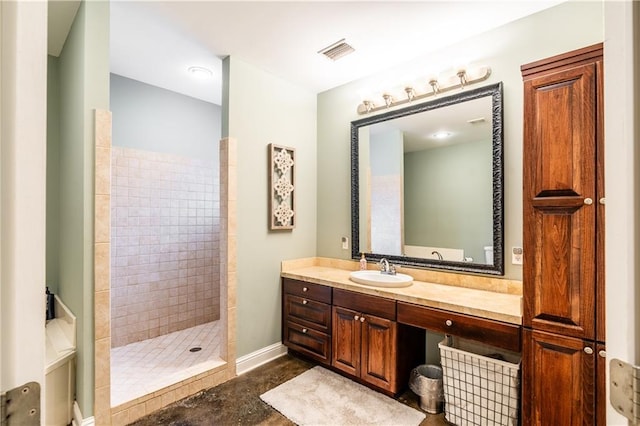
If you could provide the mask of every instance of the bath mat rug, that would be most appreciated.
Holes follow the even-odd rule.
[[[261,395],[261,399],[296,424],[304,426],[313,425],[383,425],[387,426],[418,425],[425,418],[425,414],[384,395],[321,367],[317,366]]]

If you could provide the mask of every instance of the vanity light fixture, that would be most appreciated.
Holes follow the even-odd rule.
[[[366,114],[380,110],[385,109],[431,97],[456,89],[463,89],[468,86],[488,79],[491,73],[491,68],[486,66],[477,68],[457,69],[454,74],[439,78],[429,78],[426,90],[420,91],[413,87],[403,87],[404,91],[404,96],[394,96],[394,91],[390,90],[384,91],[382,96],[383,102],[376,104],[373,100],[369,99],[361,102],[357,108],[358,115]]]
[[[411,87],[405,87],[405,89],[404,89],[407,96],[408,102],[412,102],[415,97],[415,90]]]
[[[457,76],[459,79],[461,88],[463,89],[468,83],[467,77],[466,70],[462,69],[456,72]]]
[[[191,75],[199,79],[203,79],[212,77],[213,76],[213,72],[209,69],[204,67],[198,66],[190,66],[187,70]]]
[[[364,100],[363,103],[362,103],[367,113],[372,111],[371,110],[376,106],[372,102],[368,100]]]
[[[440,91],[439,84],[437,80],[438,79],[431,79],[429,82],[430,88],[431,86],[433,96],[436,96]]]

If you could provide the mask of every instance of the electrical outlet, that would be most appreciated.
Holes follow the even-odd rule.
[[[348,250],[349,248],[349,241],[348,237],[341,237],[341,242],[343,251],[344,250]]]
[[[522,265],[523,263],[523,251],[522,247],[513,247],[512,250],[512,264],[517,265]]]

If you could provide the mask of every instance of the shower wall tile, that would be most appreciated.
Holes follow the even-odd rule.
[[[212,161],[197,159],[120,147],[112,147],[111,235],[112,307],[112,346],[116,347],[220,319],[220,199],[217,169]]]

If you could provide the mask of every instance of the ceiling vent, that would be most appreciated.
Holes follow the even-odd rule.
[[[318,52],[319,53],[334,61],[351,53],[355,51],[355,49],[347,43],[346,43],[344,38],[338,41],[323,49]]]

